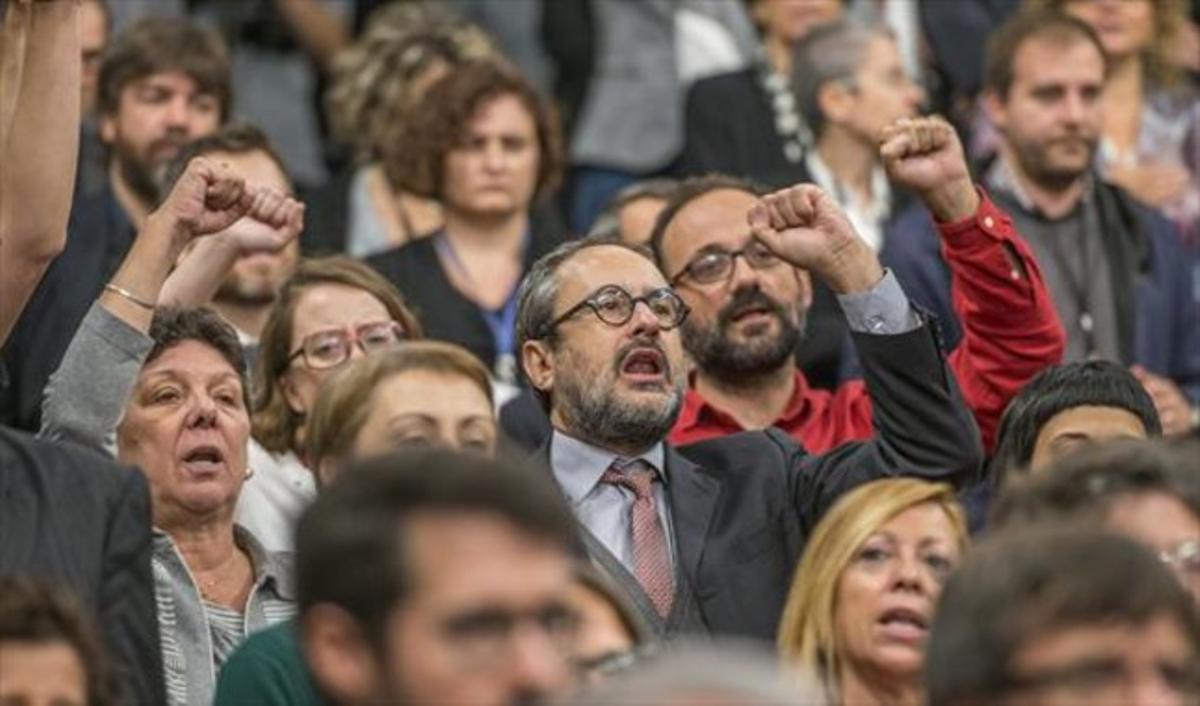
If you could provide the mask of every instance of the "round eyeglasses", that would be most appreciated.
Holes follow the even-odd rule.
[[[540,337],[549,336],[560,324],[576,315],[580,311],[588,307],[603,322],[611,326],[621,326],[632,320],[637,303],[644,303],[655,317],[660,328],[670,330],[680,325],[686,318],[690,311],[682,299],[669,288],[656,289],[642,296],[635,297],[618,285],[607,285],[597,290],[585,299],[572,307],[544,327]]]
[[[704,251],[691,260],[682,270],[669,280],[672,285],[677,284],[682,278],[687,277],[698,284],[710,284],[727,279],[733,271],[736,258],[743,256],[752,269],[765,269],[779,265],[783,261],[773,252],[758,240],[751,240],[746,246],[733,252],[717,249]]]
[[[362,324],[351,331],[346,329],[329,329],[316,332],[306,337],[299,348],[290,354],[288,360],[289,364],[298,357],[303,356],[306,364],[313,369],[325,369],[339,366],[351,357],[353,345],[357,345],[366,353],[391,347],[406,339],[406,335],[401,325],[394,321],[381,321]]]

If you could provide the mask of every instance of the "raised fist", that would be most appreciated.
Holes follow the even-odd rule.
[[[242,219],[229,228],[225,236],[230,239],[241,257],[261,253],[277,253],[297,238],[303,227],[304,204],[295,199],[266,188],[260,188],[254,195],[250,209]]]
[[[833,200],[818,187],[811,184],[801,184],[763,196],[748,212],[747,220],[755,236],[777,255],[792,265],[813,271],[838,292],[864,291],[874,285],[882,276],[882,270],[874,253],[858,235],[844,213]]]
[[[941,221],[959,220],[973,214],[978,205],[978,197],[973,186],[962,146],[952,126],[938,116],[912,119],[901,119],[883,129],[880,142],[880,156],[890,179],[898,186],[916,192]]]
[[[246,186],[244,179],[230,171],[228,167],[203,157],[197,157],[191,160],[158,210],[171,218],[178,232],[190,239],[222,231],[248,213],[255,202],[255,195]]]

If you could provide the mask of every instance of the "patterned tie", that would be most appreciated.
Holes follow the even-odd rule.
[[[661,617],[666,618],[670,614],[674,591],[674,578],[667,540],[654,498],[653,485],[656,475],[654,469],[647,463],[639,459],[627,462],[618,459],[601,477],[601,482],[622,486],[632,491],[635,496],[631,509],[631,520],[634,572],[636,577]]]

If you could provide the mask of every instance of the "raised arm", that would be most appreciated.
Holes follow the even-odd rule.
[[[81,58],[78,33],[79,0],[11,0],[8,6],[0,42],[0,342],[1,346],[48,266],[63,251],[74,184],[79,132]]]
[[[933,328],[912,308],[894,276],[882,269],[873,250],[857,235],[844,214],[828,196],[814,185],[802,184],[764,197],[747,217],[756,236],[783,259],[822,278],[838,296],[853,335],[871,405],[874,437],[838,448],[826,455],[831,462],[825,497],[833,497],[851,485],[881,476],[905,474],[943,480],[960,480],[977,469],[982,457],[977,431],[952,374],[948,370]]]
[[[917,194],[934,219],[951,276],[952,307],[963,327],[963,337],[948,358],[978,425],[985,449],[991,450],[1000,417],[1009,400],[1043,368],[1060,362],[1066,338],[1033,254],[1007,217],[971,180],[962,147],[951,125],[938,118],[904,119],[885,129],[879,152],[892,182]]]
[[[223,230],[246,214],[268,221],[273,228],[299,216],[300,204],[266,190],[248,192],[243,180],[220,165],[201,157],[193,160],[162,205],[150,215],[118,271],[85,318],[67,350],[62,363],[49,382],[43,404],[42,437],[67,438],[113,451],[114,433],[143,360],[153,346],[148,334],[161,291],[173,264],[191,241]]]

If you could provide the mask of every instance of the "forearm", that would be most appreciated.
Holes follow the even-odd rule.
[[[950,270],[953,309],[963,326],[963,338],[948,360],[963,388],[964,396],[979,425],[985,449],[991,449],[999,419],[1007,403],[1030,379],[1045,367],[1060,362],[1066,339],[1049,293],[1032,254],[1007,217],[982,194],[977,211],[959,222],[939,225],[945,259]]]
[[[149,304],[157,304],[163,286],[183,247],[184,238],[168,217],[156,212],[148,218],[145,226],[135,240],[128,254],[115,275],[110,281],[113,286],[125,291],[137,299]],[[128,296],[106,289],[101,295],[98,301],[106,310],[133,328],[144,333],[148,332],[153,316],[153,309],[136,303]]]
[[[191,307],[207,305],[240,255],[237,246],[229,239],[218,235],[201,239],[182,259],[163,284],[158,300],[161,305]]]
[[[333,58],[349,42],[349,34],[345,21],[320,5],[316,0],[275,0],[275,4],[281,15],[307,53],[324,69],[329,66]]]
[[[0,47],[0,343],[4,340],[46,268],[64,247],[74,181],[78,145],[80,61],[78,33],[78,0],[60,0],[30,4],[9,2]]]
[[[97,304],[88,313],[71,342],[60,365],[47,384],[43,405],[42,426],[39,435],[51,439],[68,439],[115,453],[115,432],[143,361],[154,344],[148,336]]]

